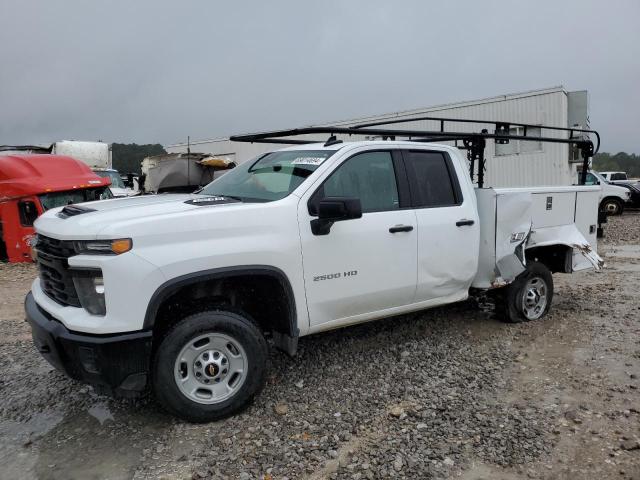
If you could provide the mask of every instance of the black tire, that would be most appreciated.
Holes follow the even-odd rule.
[[[513,282],[499,291],[497,301],[496,307],[499,318],[504,321],[510,323],[520,323],[539,319],[545,316],[550,308],[553,298],[553,279],[550,271],[544,264],[537,262],[529,262],[525,271]],[[536,280],[540,286],[544,283],[545,290],[546,302],[542,308],[533,315],[527,313],[531,313],[531,308],[526,308],[525,301],[525,295],[527,292],[527,286],[531,280],[535,290]]]
[[[624,210],[624,205],[622,201],[616,198],[608,197],[603,200],[600,207],[602,211],[604,211],[607,215],[612,216],[621,215]]]
[[[152,370],[152,388],[159,403],[170,413],[182,419],[197,423],[208,422],[224,418],[245,408],[264,385],[269,357],[268,345],[256,323],[246,315],[222,310],[211,310],[190,315],[175,325],[163,338],[155,354]],[[248,365],[243,382],[232,396],[218,403],[198,403],[182,392],[178,386],[175,374],[177,357],[184,347],[201,336],[210,334],[221,334],[234,340],[244,351]]]

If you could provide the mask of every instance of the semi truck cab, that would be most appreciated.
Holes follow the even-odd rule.
[[[34,222],[42,214],[48,210],[67,205],[110,198],[112,196],[109,190],[110,180],[96,176],[83,162],[67,156],[42,154],[38,155],[10,155],[0,156],[0,260],[7,260],[11,262],[32,262],[31,245],[34,238]]]

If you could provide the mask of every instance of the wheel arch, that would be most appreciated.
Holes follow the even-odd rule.
[[[625,200],[619,197],[612,195],[610,195],[605,197],[600,201],[599,206],[599,210],[604,211],[607,213],[604,209],[604,205],[608,202],[606,201],[612,201],[616,202],[619,206],[619,210],[618,214],[622,213],[624,209],[625,205]]]
[[[607,195],[609,196],[605,196],[600,202],[601,204],[608,200],[612,200],[616,201],[620,203],[625,203],[625,200],[620,197],[613,195]]]
[[[560,272],[565,273],[572,273],[573,269],[573,251],[572,247],[561,243],[541,246],[533,246],[525,250],[525,256],[527,263],[532,262],[537,262],[542,264],[548,268],[552,273]]]
[[[295,353],[299,331],[297,321],[297,310],[293,289],[287,275],[277,267],[265,265],[245,265],[247,266],[225,267],[195,272],[176,277],[167,281],[157,288],[150,300],[146,310],[143,326],[144,329],[153,329],[156,335],[158,321],[171,324],[176,322],[164,320],[163,311],[169,307],[171,303],[192,302],[192,310],[201,309],[221,303],[234,308],[240,308],[255,318],[263,329],[272,331],[276,345],[291,354]],[[277,296],[265,309],[254,307],[246,309],[247,298],[236,299],[233,291],[226,292],[227,295],[215,295],[198,298],[190,293],[199,287],[220,289],[227,285],[232,289],[236,286],[242,286],[244,295],[250,293],[256,298],[251,298],[256,304],[263,300],[262,296],[267,292],[275,292]],[[285,310],[286,318],[269,319],[262,316],[278,309]],[[183,293],[189,297],[180,298]]]

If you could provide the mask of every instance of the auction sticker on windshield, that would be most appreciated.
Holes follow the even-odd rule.
[[[291,162],[292,165],[312,165],[317,166],[321,164],[325,159],[324,157],[298,157]]]

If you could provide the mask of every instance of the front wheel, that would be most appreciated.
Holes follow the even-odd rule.
[[[153,390],[158,401],[168,411],[178,417],[191,422],[207,422],[226,417],[244,408],[263,386],[268,358],[268,346],[257,325],[248,317],[229,311],[205,311],[187,317],[176,324],[163,339],[156,352],[153,369]]]
[[[529,262],[525,271],[512,283],[506,287],[503,292],[500,292],[499,305],[501,312],[499,312],[503,320],[512,323],[520,323],[540,319],[549,311],[553,297],[553,279],[550,270],[540,262]]]
[[[622,215],[624,208],[623,201],[613,198],[607,198],[602,201],[601,210],[605,212],[608,216]]]

